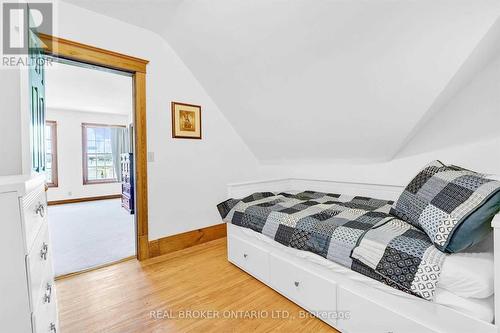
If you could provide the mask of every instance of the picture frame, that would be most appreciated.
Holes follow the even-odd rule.
[[[197,105],[171,101],[172,123],[172,138],[193,139],[201,139],[202,137],[201,106]]]

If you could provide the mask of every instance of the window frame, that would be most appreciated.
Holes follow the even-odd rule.
[[[48,187],[52,187],[54,188],[58,187],[58,162],[57,139],[57,122],[52,120],[45,120],[45,126],[51,126],[51,153],[52,157],[51,166],[51,175],[52,181],[46,183]],[[47,153],[47,151],[45,148],[45,157]],[[46,143],[46,137],[45,140]]]
[[[106,179],[88,180],[88,167],[87,160],[88,155],[87,146],[88,146],[87,141],[87,128],[126,128],[126,126],[122,125],[103,124],[91,123],[82,123],[82,154],[83,176],[83,185],[107,184],[120,183],[116,177],[113,179]]]

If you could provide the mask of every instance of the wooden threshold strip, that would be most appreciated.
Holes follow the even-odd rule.
[[[79,275],[85,273],[101,269],[110,266],[128,261],[135,259],[136,259],[136,255],[134,255],[119,260],[108,263],[90,268],[83,270],[66,274],[60,275],[55,277],[55,281],[68,278]]]
[[[76,203],[101,200],[115,199],[120,198],[123,196],[121,194],[117,194],[115,195],[111,195],[99,196],[89,197],[77,198],[61,200],[48,201],[48,203],[47,203],[49,206],[54,205],[59,205],[63,204]]]

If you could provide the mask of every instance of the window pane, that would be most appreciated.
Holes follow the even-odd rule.
[[[90,140],[95,141],[95,132],[94,128],[90,127],[87,127],[87,140]]]
[[[97,165],[98,167],[103,166],[105,166],[105,162],[106,156],[103,154],[97,154]]]
[[[46,168],[47,170],[52,167],[52,154],[48,153],[46,153]]]
[[[112,179],[116,178],[114,176],[114,171],[113,167],[106,167],[106,178],[108,179]]]
[[[106,179],[106,169],[107,168],[103,167],[98,166],[96,170],[97,170],[97,173],[96,178],[102,180],[102,179]]]
[[[95,154],[88,154],[87,157],[87,165],[90,169],[90,167],[94,167],[96,166],[97,158]]]
[[[105,139],[107,140],[111,140],[111,127],[107,127],[103,130],[105,130]]]
[[[105,145],[104,148],[106,153],[112,153],[111,142],[111,140],[110,139],[106,139],[105,141]]]
[[[48,154],[47,152],[46,157],[46,177],[47,183],[51,183],[53,182],[52,175],[52,154]]]
[[[105,152],[104,141],[96,141],[96,151],[99,153],[103,153]]]
[[[52,152],[51,150],[52,146],[51,141],[51,133],[52,129],[51,125],[46,125],[45,128],[45,140],[46,138],[45,145],[46,151],[47,153],[51,153]]]
[[[113,166],[113,161],[112,154],[106,154],[104,158],[105,158],[105,165],[108,166]]]
[[[95,134],[95,140],[98,141],[103,141],[105,133],[104,132],[104,128],[94,128]]]
[[[89,167],[88,170],[88,180],[95,180],[96,178],[96,168],[94,167]]]
[[[45,166],[46,180],[48,184],[53,183],[57,181],[54,177],[53,172],[55,167],[54,163],[57,163],[54,159],[54,155],[56,152],[56,142],[52,140],[55,135],[55,123],[47,122],[45,125]]]
[[[96,153],[96,144],[95,140],[90,140],[88,141],[87,142],[87,152],[90,153]]]

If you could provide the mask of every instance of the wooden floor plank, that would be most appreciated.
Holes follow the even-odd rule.
[[[226,248],[226,239],[224,238],[141,262],[132,260],[57,281],[60,323],[62,333],[117,332],[121,333],[132,332],[290,332],[337,332],[317,318],[300,318],[304,310],[227,261]],[[180,318],[184,315],[192,318]],[[153,311],[157,318],[152,318]]]

